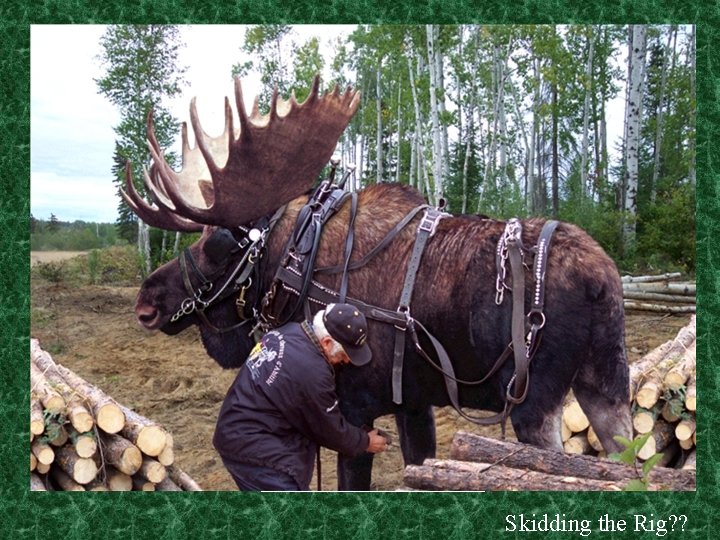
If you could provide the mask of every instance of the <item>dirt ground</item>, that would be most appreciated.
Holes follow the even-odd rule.
[[[205,353],[195,327],[173,338],[160,333],[150,334],[140,328],[134,319],[133,308],[137,287],[87,286],[76,288],[33,280],[31,287],[32,321],[31,336],[38,339],[42,348],[51,353],[55,361],[68,367],[125,405],[161,424],[174,435],[176,464],[188,473],[206,490],[234,490],[235,485],[212,447],[211,440],[219,407],[236,372],[223,370]],[[626,338],[629,356],[633,361],[676,334],[689,320],[689,316],[667,316],[643,313],[628,313]],[[394,443],[389,450],[375,458],[372,490],[394,490],[402,486],[402,460],[393,417],[383,417],[375,424],[394,435]],[[450,408],[436,409],[438,457],[447,457],[454,432],[460,429],[497,437],[499,428],[480,428],[460,418]],[[335,454],[323,449],[322,477],[324,490],[336,490]]]

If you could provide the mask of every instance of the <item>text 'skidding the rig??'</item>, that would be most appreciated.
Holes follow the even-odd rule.
[[[684,532],[688,519],[686,515],[669,514],[665,520],[654,515],[635,514],[629,519],[613,519],[607,513],[595,520],[568,518],[565,513],[551,515],[543,514],[539,515],[515,514],[505,515],[505,532],[560,532],[577,533],[584,538],[594,532],[600,533],[632,531],[639,533],[651,533],[657,536],[662,537],[672,532]],[[593,528],[594,523],[598,526]]]

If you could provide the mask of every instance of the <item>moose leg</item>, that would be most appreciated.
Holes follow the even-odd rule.
[[[572,386],[574,394],[607,453],[621,451],[625,448],[612,437],[619,435],[628,439],[632,439],[632,427],[630,409],[628,373],[623,353],[621,353],[622,359],[616,356],[616,361],[608,363],[605,356],[602,362],[591,359],[581,368]]]
[[[559,451],[563,451],[563,447],[561,435],[562,409],[562,398],[565,394],[561,392],[560,397],[543,396],[542,403],[528,399],[512,411],[511,416],[514,431],[519,441],[545,448]]]
[[[371,476],[374,454],[366,453],[357,457],[351,457],[338,454],[337,465],[338,491],[369,491],[371,482]]]
[[[436,435],[434,417],[431,405],[424,408],[412,411],[404,410],[395,414],[396,423],[398,430],[401,448],[405,465],[414,464],[422,464],[424,459],[435,457],[436,449]]]

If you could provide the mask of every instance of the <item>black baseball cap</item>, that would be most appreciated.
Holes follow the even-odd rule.
[[[330,336],[342,345],[352,364],[356,366],[362,366],[370,362],[372,354],[367,342],[367,324],[365,316],[355,306],[348,304],[329,304],[323,315],[323,322]]]

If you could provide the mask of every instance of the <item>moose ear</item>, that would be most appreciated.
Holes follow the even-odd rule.
[[[213,232],[203,245],[203,251],[214,264],[219,264],[231,253],[239,246],[233,235],[228,229],[220,228]]]

